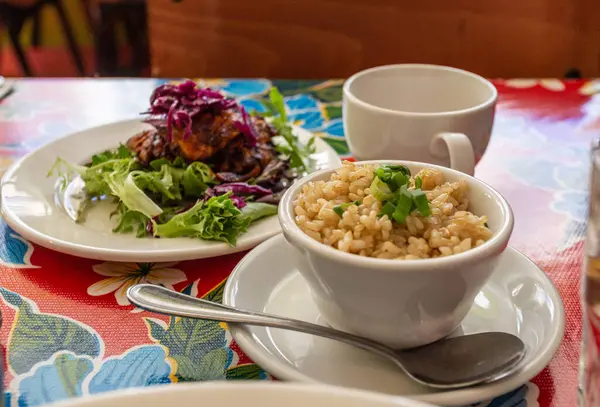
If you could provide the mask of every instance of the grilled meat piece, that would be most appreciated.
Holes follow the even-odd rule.
[[[196,117],[192,125],[192,133],[185,138],[185,130],[173,128],[173,139],[170,144],[172,148],[176,145],[181,152],[181,156],[190,161],[203,161],[208,159],[224,149],[232,149],[236,146],[246,151],[253,150],[245,145],[245,138],[235,123],[242,120],[241,115],[235,111],[224,110],[217,113],[208,112]],[[276,135],[276,130],[261,117],[250,118],[257,134],[257,145],[260,149],[264,144],[269,144],[272,137]]]
[[[173,159],[179,155],[187,161],[202,161],[210,164],[221,182],[243,182],[259,176],[276,157],[276,150],[270,139],[278,134],[275,129],[261,117],[250,117],[258,139],[253,147],[248,146],[246,139],[237,126],[236,121],[242,120],[241,116],[237,111],[224,110],[219,112],[208,111],[195,117],[192,124],[191,133],[186,138],[184,129],[172,128],[172,137],[169,143],[166,124],[154,123],[156,130],[145,131],[128,139],[127,146],[135,152],[139,161],[147,166],[153,160],[160,158]]]
[[[174,158],[174,155],[171,150],[169,145],[164,137],[160,134],[159,130],[153,129],[144,131],[130,138],[127,142],[127,147],[132,151],[134,151],[138,159],[142,164],[147,165],[153,160],[161,158]]]
[[[217,115],[212,112],[206,112],[196,117],[192,125],[192,133],[186,137],[184,129],[180,129],[173,127],[171,145],[179,148],[182,157],[189,161],[202,161],[211,157],[216,153],[226,147],[228,143],[241,135],[241,134],[234,121],[239,120],[240,115],[235,112],[229,111],[220,111]]]

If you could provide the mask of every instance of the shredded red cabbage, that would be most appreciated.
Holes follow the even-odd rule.
[[[211,110],[235,110],[240,114],[241,120],[235,121],[235,125],[244,136],[249,146],[254,146],[257,141],[257,134],[250,117],[244,108],[233,99],[227,98],[219,92],[208,88],[198,88],[195,82],[188,80],[178,85],[164,84],[155,89],[150,98],[150,109],[144,113],[166,118],[168,142],[172,140],[172,128],[185,129],[184,138],[192,134],[192,124],[194,117],[203,112]],[[158,123],[156,118],[151,118],[147,121],[156,125]]]
[[[266,188],[256,185],[251,185],[246,183],[240,182],[230,183],[217,185],[213,187],[214,193],[218,195],[224,194],[230,191],[234,194],[240,196],[248,196],[250,195],[260,197],[272,194],[273,192]]]
[[[256,145],[258,136],[257,137],[256,131],[247,112],[243,106],[240,106],[240,110],[242,121],[236,121],[235,124],[239,131],[245,136],[247,144],[252,147]]]
[[[232,195],[229,197],[235,206],[239,209],[240,209],[246,206],[247,205],[243,197],[238,196],[234,195]]]

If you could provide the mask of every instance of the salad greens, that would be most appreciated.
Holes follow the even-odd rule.
[[[430,203],[427,198],[426,194],[421,190],[422,184],[422,179],[417,176],[414,182],[414,189],[409,189],[411,173],[409,169],[402,165],[396,165],[392,166],[380,166],[375,171],[375,176],[370,186],[371,194],[384,204],[379,214],[381,216],[387,215],[392,220],[398,223],[404,223],[406,217],[416,210],[423,216],[426,217],[431,215]]]
[[[259,219],[277,214],[278,209],[276,205],[266,203],[258,202],[248,202],[241,210],[243,214],[251,218],[252,221],[259,220]]]
[[[315,137],[313,136],[306,145],[302,145],[298,140],[297,136],[294,135],[291,127],[287,122],[287,116],[283,97],[277,88],[272,87],[269,94],[269,102],[271,111],[270,115],[273,116],[272,124],[277,130],[280,135],[273,138],[273,143],[275,144],[277,152],[289,158],[291,167],[296,169],[301,172],[309,171],[309,156],[315,152]]]
[[[47,176],[58,175],[60,188],[64,190],[74,178],[80,177],[84,184],[85,200],[75,221],[81,221],[83,213],[94,200],[113,198],[118,205],[110,217],[116,220],[115,233],[133,233],[139,237],[151,236],[164,238],[185,237],[222,241],[234,246],[239,235],[245,232],[252,222],[277,213],[277,205],[255,201],[274,192],[268,189],[246,183],[221,183],[209,165],[197,161],[189,163],[180,157],[170,160],[163,158],[155,160],[144,166],[137,159],[134,153],[124,145],[94,155],[86,165],[75,165],[58,157]],[[289,166],[300,173],[309,169],[309,155],[315,151],[314,136],[307,145],[301,145],[288,124],[283,97],[276,88],[272,88],[269,96],[274,118],[271,122],[280,135],[272,139],[278,153],[289,161]]]
[[[183,212],[174,215],[167,222],[160,224],[153,219],[152,223],[154,236],[167,238],[180,237],[194,237],[206,240],[215,240],[224,241],[235,247],[237,235],[245,232],[253,219],[243,214],[234,204],[230,198],[231,192],[224,195],[212,197],[206,201],[199,200],[194,206]]]
[[[116,198],[118,205],[112,216],[116,219],[117,225],[112,231],[119,233],[135,233],[137,237],[151,236],[168,238],[185,236],[199,238],[205,240],[220,240],[234,246],[238,235],[245,232],[251,222],[277,213],[277,206],[258,202],[243,202],[244,206],[240,208],[236,207],[231,190],[217,196],[210,196],[213,187],[217,186],[218,182],[209,166],[200,162],[187,163],[177,160],[170,162],[165,159],[155,160],[146,168],[142,167],[130,153],[127,157],[121,145],[118,150],[105,152],[93,156],[89,166],[72,165],[59,158],[48,175],[58,174],[61,178],[60,185],[64,187],[76,176],[80,176],[84,182],[88,200],[107,196]]]

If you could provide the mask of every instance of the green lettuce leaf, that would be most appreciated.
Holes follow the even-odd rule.
[[[104,161],[89,167],[80,175],[85,184],[86,193],[92,197],[99,197],[111,194],[111,188],[109,185],[108,177],[112,175],[117,174],[124,176],[130,172],[138,168],[139,164],[132,158],[118,158]]]
[[[214,174],[208,165],[200,162],[193,162],[185,168],[181,182],[182,184],[185,196],[199,198],[203,196],[208,186],[217,183]]]
[[[90,166],[95,166],[102,163],[116,159],[120,159],[131,158],[133,157],[133,153],[124,145],[120,144],[118,148],[114,150],[107,150],[101,153],[92,156],[92,160]]]
[[[168,238],[179,237],[194,237],[206,240],[226,241],[230,246],[235,246],[238,236],[242,233],[246,232],[248,226],[252,220],[249,216],[244,215],[233,203],[229,197],[232,193],[228,193],[223,195],[212,197],[206,201],[199,201],[191,208],[184,212],[175,215],[168,221],[160,225],[153,220],[153,228],[155,236]]]
[[[182,199],[180,184],[182,178],[183,172],[182,170],[163,165],[159,171],[135,171],[130,174],[132,176],[136,185],[142,190],[155,195],[163,203],[170,201],[178,201]]]
[[[241,210],[243,214],[251,218],[252,222],[265,217],[271,216],[277,214],[278,208],[276,205],[258,202],[247,202],[247,205],[242,208]]]
[[[148,235],[146,228],[149,218],[139,212],[129,210],[126,206],[121,203],[119,203],[116,211],[111,216],[117,217],[118,224],[112,231],[116,233],[135,233],[137,237],[143,237]]]
[[[126,147],[122,145],[117,149],[94,155],[88,166],[74,165],[58,158],[48,175],[58,174],[63,188],[76,176],[80,176],[84,182],[86,195],[91,199],[95,197],[110,196],[116,197],[129,211],[138,212],[144,216],[151,218],[161,214],[162,210],[160,206],[182,201],[186,197],[195,200],[203,196],[208,186],[215,183],[215,177],[210,167],[203,163],[197,162],[187,165],[182,159],[171,162],[165,159],[154,160],[148,168],[141,166]],[[123,215],[126,221],[134,215]]]
[[[152,218],[161,214],[162,210],[135,182],[137,171],[128,173],[126,172],[115,172],[108,174],[105,179],[110,189],[110,194],[118,198],[129,210],[139,212],[149,218]]]

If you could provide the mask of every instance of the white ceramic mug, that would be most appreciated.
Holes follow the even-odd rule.
[[[487,147],[493,124],[497,97],[497,90],[489,81],[473,73],[449,67],[419,64],[402,64],[377,67],[361,71],[348,79],[343,86],[343,116],[345,135],[353,156],[358,160],[388,159],[416,161],[446,166],[473,176],[475,166]]]

